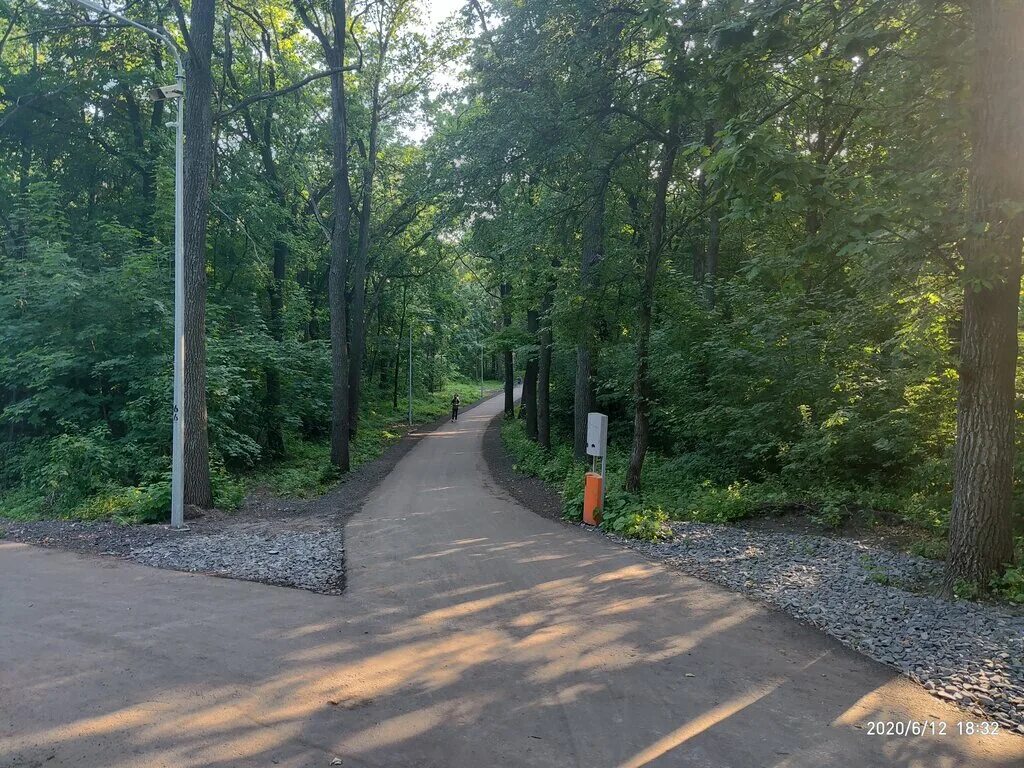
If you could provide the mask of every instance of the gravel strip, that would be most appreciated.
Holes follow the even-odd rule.
[[[673,522],[671,540],[654,543],[628,539],[579,525],[591,535],[602,535],[653,560],[772,605],[799,620],[823,630],[847,646],[900,671],[938,697],[962,707],[976,717],[995,721],[1024,735],[1024,615],[1012,609],[967,601],[950,602],[918,590],[931,588],[941,580],[942,564],[850,539],[799,533],[761,531],[723,525]],[[500,416],[491,423],[484,438],[484,454],[494,482],[524,506],[545,517],[554,517],[561,507],[557,494],[537,478],[518,473],[500,438]]]
[[[345,586],[344,540],[342,523],[299,517],[272,519],[224,519],[211,515],[211,519],[188,521],[188,530],[174,531],[159,525],[124,526],[109,522],[74,522],[55,520],[20,522],[0,520],[5,539],[93,555],[120,557],[144,565],[303,589],[327,595],[341,594]]]
[[[344,546],[341,530],[313,532],[286,532],[198,534],[163,540],[151,546],[132,550],[128,558],[145,565],[260,582],[274,585],[299,588],[330,595],[341,594],[345,587]]]

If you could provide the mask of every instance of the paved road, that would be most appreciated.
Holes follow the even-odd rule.
[[[595,535],[585,535],[527,512],[491,486],[481,455],[482,433],[501,403],[494,398],[423,440],[398,466],[348,528],[349,592],[338,597],[174,572],[14,544],[0,544],[0,766],[166,767],[170,766],[318,768],[332,764],[405,768],[732,766],[736,768],[851,766],[987,767],[1024,765],[1024,740],[1013,736],[961,738],[954,733],[961,715],[884,668],[777,614],[717,587],[657,567]],[[898,738],[868,735],[868,722],[909,719],[947,721],[947,736]]]

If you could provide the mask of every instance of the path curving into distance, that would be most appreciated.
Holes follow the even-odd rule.
[[[165,766],[318,768],[330,765],[408,768],[719,766],[736,768],[822,766],[1018,767],[1024,764],[1024,739],[1011,735],[957,736],[957,723],[969,718],[883,667],[778,613],[730,592],[650,563],[627,549],[525,511],[493,486],[480,453],[485,426],[502,409],[499,395],[428,435],[401,461],[347,526],[348,591],[337,597],[153,568],[0,541],[0,766]],[[945,721],[946,735],[871,736],[870,721]]]

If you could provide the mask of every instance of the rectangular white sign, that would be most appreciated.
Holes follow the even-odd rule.
[[[587,430],[587,455],[602,457],[606,455],[607,443],[607,428],[608,420],[607,415],[594,412],[588,413]]]

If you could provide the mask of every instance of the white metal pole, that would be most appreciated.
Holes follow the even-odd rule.
[[[183,389],[185,356],[184,321],[183,315],[184,295],[183,214],[183,119],[184,95],[177,97],[175,156],[175,220],[174,243],[174,337],[173,392],[172,465],[171,500],[171,528],[180,528],[184,526],[183,492],[183,456],[185,435]],[[184,88],[184,72],[179,59],[177,78],[179,87]]]
[[[176,96],[177,104],[175,155],[174,303],[174,345],[172,411],[172,471],[171,494],[171,528],[183,528],[183,455],[184,433],[183,386],[184,364],[183,281],[184,277],[183,237],[183,119],[185,72],[179,48],[165,32],[147,26],[89,0],[71,0],[78,5],[103,16],[110,16],[163,42],[171,52],[176,62],[176,81],[180,93]]]
[[[484,395],[483,373],[484,359],[483,346],[481,342],[480,347],[480,398],[482,399]]]
[[[413,393],[413,336],[412,321],[410,318],[409,337],[408,360],[408,422],[411,428],[413,421],[413,407],[412,403]]]

